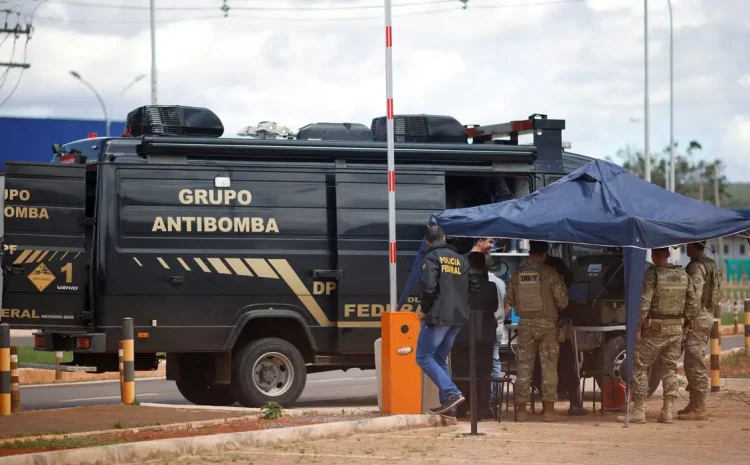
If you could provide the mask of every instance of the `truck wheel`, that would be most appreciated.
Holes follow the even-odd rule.
[[[625,375],[626,347],[626,343],[625,336],[621,335],[611,339],[602,346],[597,359],[597,365],[600,370],[611,373],[615,381],[626,383]],[[661,364],[657,359],[648,370],[649,384],[648,396],[650,397],[657,389],[661,381]],[[601,390],[605,381],[601,377],[597,377],[596,381]]]
[[[604,343],[599,352],[596,365],[599,370],[610,374],[616,382],[627,382],[624,376],[626,353],[626,341],[624,336],[617,336]],[[610,380],[600,377],[596,377],[597,386],[601,389],[605,382]]]
[[[209,384],[205,382],[200,382],[199,380],[186,378],[176,381],[177,388],[186,400],[196,405],[219,406],[230,406],[234,404],[235,400],[230,389],[230,385],[224,384]]]
[[[276,338],[264,338],[252,342],[244,347],[233,357],[232,366],[232,392],[239,403],[246,407],[260,407],[269,402],[275,402],[285,407],[289,406],[297,400],[305,387],[306,379],[306,368],[304,359],[298,350],[291,344],[284,340]]]

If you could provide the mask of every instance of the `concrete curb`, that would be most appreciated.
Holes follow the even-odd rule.
[[[0,445],[10,443],[28,441],[51,440],[92,436],[101,436],[113,434],[126,434],[156,431],[167,431],[187,429],[201,428],[209,426],[228,424],[240,421],[249,420],[258,420],[258,414],[245,416],[225,418],[214,420],[207,420],[138,427],[123,429],[110,429],[95,431],[89,431],[74,433],[62,434],[34,435],[10,438],[4,439],[0,439]]]
[[[354,407],[305,407],[286,409],[283,412],[284,416],[299,416],[315,414],[330,415],[330,414],[353,415],[362,414],[381,413],[377,406],[356,406]],[[141,403],[140,406],[149,407],[171,409],[176,409],[203,410],[217,412],[240,412],[256,416],[261,414],[261,408],[252,408],[229,406],[208,406],[152,403]]]
[[[159,440],[59,451],[12,456],[0,458],[0,465],[79,465],[100,463],[113,464],[126,464],[164,458],[174,458],[191,455],[197,455],[219,451],[229,451],[249,447],[255,447],[282,442],[300,442],[334,438],[366,433],[377,433],[410,429],[444,426],[448,424],[440,416],[414,415],[396,415],[373,419],[266,430]]]

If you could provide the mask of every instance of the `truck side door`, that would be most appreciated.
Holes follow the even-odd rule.
[[[346,170],[339,171],[336,178],[338,267],[343,271],[343,278],[338,288],[338,311],[339,347],[340,351],[371,352],[373,342],[380,334],[380,314],[389,309],[389,271],[387,177],[385,169],[377,170],[349,165]],[[431,215],[445,209],[445,193],[444,174],[439,172],[421,172],[409,171],[402,168],[398,173],[396,198],[397,244],[397,270],[399,291],[404,287],[416,254],[424,237],[425,229]]]
[[[87,170],[91,178],[89,202],[93,203],[95,198],[96,178],[96,166],[72,165],[55,165],[38,163],[6,162],[4,219],[3,294],[3,307],[0,318],[14,327],[30,329],[45,329],[67,331],[78,331],[92,321],[83,313],[86,309],[86,279],[91,247],[87,247],[87,239],[91,238],[85,222],[87,197]]]

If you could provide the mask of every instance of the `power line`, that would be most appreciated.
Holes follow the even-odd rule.
[[[15,85],[11,91],[1,103],[0,101],[0,108],[2,108],[10,99],[14,94],[18,88],[22,79],[24,72],[27,67],[22,67]],[[24,64],[26,61],[27,54],[28,48],[28,44],[31,38],[30,34],[26,39],[25,46],[24,44],[23,60]],[[8,72],[10,69],[8,67]]]
[[[113,20],[103,19],[99,20],[85,19],[69,18],[69,19],[58,17],[37,16],[36,19],[45,22],[52,22],[61,23],[67,21],[84,24],[144,24],[144,20]],[[217,19],[224,19],[224,15],[202,15],[204,16],[199,16],[178,18],[158,19],[157,23],[174,23],[186,21],[206,20]]]
[[[338,6],[290,6],[284,7],[264,7],[242,6],[229,6],[229,10],[246,11],[296,11],[300,10],[313,11],[338,11],[351,10],[382,9],[383,5],[360,5]],[[45,0],[49,3],[80,7],[132,10],[149,10],[149,6],[141,5],[114,5],[107,3],[100,3],[76,0]],[[163,7],[156,7],[156,10],[169,11],[214,11],[222,7],[188,6],[165,6]],[[429,0],[420,2],[407,2],[392,5],[394,8],[399,7],[428,6],[438,4],[459,3],[455,0]]]
[[[33,28],[32,25],[33,20],[39,8],[42,4],[44,0],[38,0],[37,4],[33,9],[26,22],[25,27],[21,27],[20,20],[21,13],[10,10],[5,10],[6,15],[4,27],[0,29],[0,33],[6,33],[8,34],[0,44],[0,48],[4,44],[11,35],[13,35],[13,43],[11,55],[9,62],[5,63],[0,63],[0,67],[6,67],[5,71],[0,79],[0,89],[2,89],[10,74],[11,69],[16,68],[21,68],[18,78],[12,90],[0,104],[0,108],[5,105],[15,93],[19,86],[25,71],[30,65],[27,61],[28,45],[32,37]],[[18,40],[21,35],[26,35],[22,62],[18,63],[13,62],[16,51],[16,45]],[[15,13],[17,16],[17,23],[13,29],[8,27],[8,17]]]
[[[254,21],[311,22],[340,21],[381,20],[383,15],[349,16],[320,16],[298,17],[235,14],[230,16],[218,15],[213,15],[179,18],[160,19],[159,23],[173,23],[185,21],[196,21],[220,19],[240,19]],[[582,3],[587,0],[547,0],[538,2],[471,6],[466,9],[492,9],[523,8],[539,6],[578,3]],[[402,17],[423,16],[448,12],[462,11],[464,8],[455,0],[444,0],[440,2],[427,2],[415,3],[411,5],[425,5],[441,3],[456,3],[455,6],[419,11],[396,13],[393,17]],[[110,20],[106,19],[98,20],[80,19],[70,18],[70,22],[97,24],[101,23],[120,24],[142,24],[144,20]],[[54,22],[66,22],[64,18],[40,17],[36,19]],[[116,8],[111,5],[103,5],[108,8]],[[408,4],[398,4],[398,6],[405,6]],[[51,3],[56,0],[46,0]],[[265,9],[269,11],[276,11],[271,9]],[[288,8],[283,11],[290,11]]]

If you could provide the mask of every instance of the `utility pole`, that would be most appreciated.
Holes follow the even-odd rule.
[[[14,34],[17,40],[18,36],[25,35],[30,37],[32,30],[31,25],[26,25],[23,29],[19,23],[14,27],[9,27],[7,20],[7,16],[10,12],[6,10],[6,20],[4,25],[0,29],[0,34]],[[17,68],[26,69],[30,68],[30,64],[26,63],[12,62],[0,62],[0,68]]]
[[[644,146],[645,152],[645,179],[647,182],[651,182],[651,160],[649,136],[649,83],[648,60],[648,0],[644,0],[644,86],[644,130],[645,142]]]
[[[151,105],[157,105],[157,81],[156,58],[155,29],[155,0],[150,0],[150,26],[151,48]]]
[[[673,71],[674,67],[673,62],[673,20],[671,0],[668,0],[670,23],[670,152],[669,177],[669,185],[672,192],[676,192],[675,181],[675,154],[674,139],[673,135],[674,131],[674,118],[673,77]]]
[[[720,201],[719,178],[719,164],[718,162],[714,164],[713,176],[714,174],[714,191],[715,205],[720,208]],[[720,269],[724,272],[723,275],[726,276],[726,271],[724,268],[725,263],[723,238],[719,236],[718,240],[719,256],[719,265]]]

